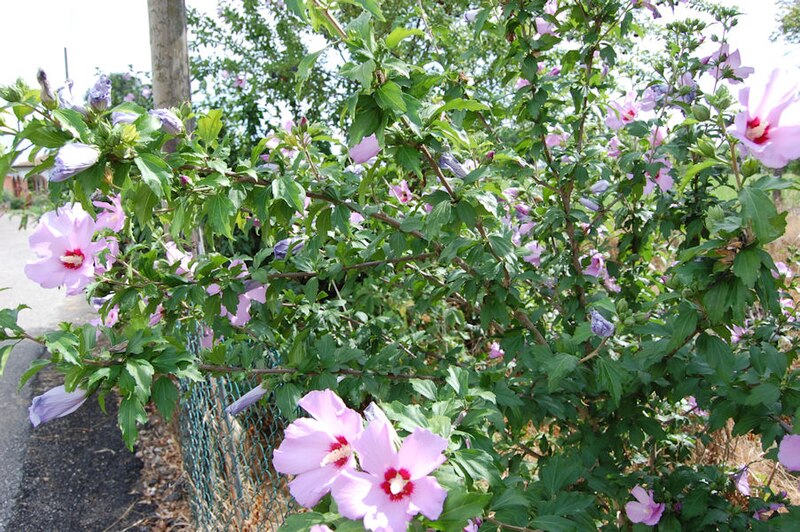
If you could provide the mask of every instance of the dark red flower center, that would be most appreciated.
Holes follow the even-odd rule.
[[[766,122],[762,124],[761,119],[757,117],[748,121],[745,136],[757,145],[761,145],[767,142],[770,138],[769,131],[770,133],[770,125]]]
[[[390,468],[385,471],[384,481],[380,486],[389,497],[391,501],[399,501],[412,495],[414,488],[414,484],[410,479],[410,473],[404,468],[397,469]]]
[[[323,466],[332,463],[338,468],[344,467],[348,462],[352,454],[352,448],[346,438],[340,435],[335,437],[336,441],[331,443],[328,453],[323,461]]]
[[[60,259],[64,267],[74,270],[79,269],[82,265],[84,261],[85,257],[84,253],[79,249],[75,249],[66,251],[65,254],[60,257]]]

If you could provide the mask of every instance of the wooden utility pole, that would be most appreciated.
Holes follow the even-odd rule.
[[[185,0],[148,0],[148,5],[154,104],[156,108],[175,107],[185,102],[189,102],[191,93],[190,88]]]

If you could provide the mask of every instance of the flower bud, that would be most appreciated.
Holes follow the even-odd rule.
[[[161,129],[167,133],[173,135],[178,135],[182,133],[184,129],[183,124],[179,118],[171,111],[167,109],[156,109],[149,112],[150,115],[158,119],[161,123]]]
[[[41,101],[45,108],[52,110],[58,107],[58,102],[57,98],[52,91],[45,72],[40,68],[37,73],[37,80],[41,86],[40,97]]]
[[[69,143],[60,148],[55,158],[55,163],[48,181],[57,182],[63,181],[96,164],[99,158],[100,153],[98,149],[94,146],[78,143]]]
[[[100,112],[106,110],[111,104],[111,80],[103,73],[89,92],[89,104],[94,110]]]
[[[590,311],[590,323],[592,332],[600,337],[607,338],[613,335],[615,329],[614,325],[603,317],[600,313],[595,310]]]

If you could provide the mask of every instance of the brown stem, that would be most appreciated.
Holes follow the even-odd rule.
[[[515,531],[520,532],[544,532],[540,529],[532,529],[525,527],[513,525],[499,521],[494,518],[487,518],[486,520],[502,529]]]

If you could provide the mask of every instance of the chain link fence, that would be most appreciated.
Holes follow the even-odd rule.
[[[190,484],[189,491],[190,503],[198,531],[273,531],[278,529],[292,509],[286,478],[275,471],[271,464],[272,451],[279,445],[285,424],[274,404],[262,402],[233,418],[224,412],[225,407],[249,391],[256,383],[245,381],[234,382],[225,378],[210,378],[204,383],[184,383],[180,420],[184,467]]]

